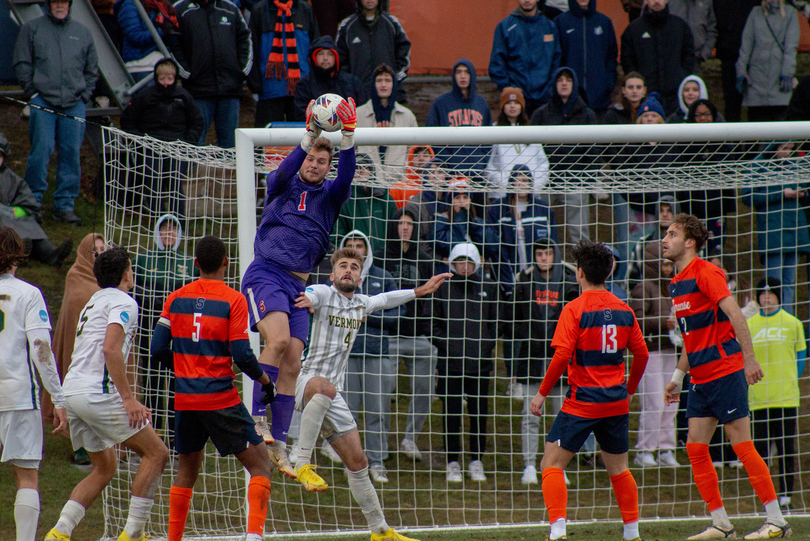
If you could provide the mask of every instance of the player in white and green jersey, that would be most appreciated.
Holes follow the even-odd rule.
[[[775,276],[761,279],[757,287],[757,299],[761,308],[760,312],[748,320],[755,355],[763,370],[764,378],[758,385],[749,386],[749,407],[752,413],[752,426],[755,446],[763,458],[767,460],[771,444],[775,445],[779,460],[779,505],[785,510],[790,508],[794,482],[797,423],[800,398],[798,380],[805,367],[807,348],[802,322],[781,308],[781,283]]]
[[[295,391],[295,408],[302,412],[298,454],[294,458],[298,481],[309,491],[322,491],[329,487],[311,465],[312,452],[320,431],[346,465],[350,491],[363,512],[372,532],[371,541],[413,541],[390,528],[383,515],[377,495],[368,474],[368,460],[363,450],[356,423],[341,393],[350,352],[363,319],[373,311],[389,309],[434,292],[451,274],[443,274],[432,277],[426,284],[415,289],[392,291],[371,296],[354,293],[360,283],[363,258],[356,250],[342,247],[332,257],[332,286],[316,285],[308,287],[296,301],[296,307],[309,309],[311,314],[310,333]]]
[[[127,379],[126,362],[137,323],[138,305],[128,294],[134,285],[134,277],[129,255],[124,248],[114,248],[99,255],[95,261],[93,271],[100,288],[85,305],[76,329],[76,338],[71,364],[63,384],[73,450],[83,447],[87,450],[93,467],[92,472],[74,488],[60,515],[59,521],[46,535],[45,540],[69,541],[73,530],[83,518],[87,507],[98,497],[114,475],[117,467],[116,444],[122,444],[141,456],[141,462],[132,484],[128,520],[118,541],[145,541],[144,526],[150,515],[159,480],[168,459],[168,450],[151,426],[151,411],[139,402],[134,395]]]
[[[35,372],[39,374],[54,403],[54,434],[68,430],[65,406],[51,345],[49,315],[40,290],[14,276],[18,266],[26,258],[23,241],[12,228],[2,227],[0,231],[0,352],[0,419],[0,462],[7,462],[12,465],[16,487],[16,499],[14,505],[17,541],[34,541],[36,533],[40,509],[38,486],[38,468],[42,458],[43,440],[43,429],[39,398],[39,388]]]

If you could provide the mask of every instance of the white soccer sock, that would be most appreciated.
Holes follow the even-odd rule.
[[[710,513],[712,517],[712,521],[714,526],[718,527],[724,530],[729,530],[733,528],[733,527],[726,512],[724,507],[720,507]]]
[[[73,500],[68,500],[62,510],[58,521],[55,527],[56,530],[65,535],[71,536],[73,530],[81,521],[85,515],[85,508],[79,503]]]
[[[775,525],[781,527],[785,525],[786,523],[780,507],[778,498],[766,504],[765,503],[765,508],[767,516],[767,522]]]
[[[22,488],[17,491],[14,507],[14,514],[16,527],[17,541],[34,541],[40,512],[40,505],[39,494],[36,489],[26,488]]]
[[[129,537],[133,539],[140,538],[143,533],[145,522],[149,519],[154,501],[153,499],[135,496],[131,496],[128,518],[124,530]]]
[[[623,527],[623,536],[624,540],[633,540],[640,537],[639,530],[639,524],[638,520],[633,522],[624,524]]]
[[[559,518],[558,520],[551,524],[551,529],[549,537],[551,540],[559,538],[566,535],[566,522],[565,518]]]
[[[300,430],[300,434],[298,442],[298,455],[295,459],[295,468],[298,469],[304,465],[311,463],[312,453],[317,441],[325,415],[332,403],[332,399],[325,395],[318,393],[313,396],[304,408],[301,415]]]
[[[362,511],[367,520],[370,530],[374,533],[383,534],[390,528],[383,515],[377,494],[372,484],[368,474],[368,467],[358,471],[353,471],[347,470],[349,487],[354,498],[361,508]]]

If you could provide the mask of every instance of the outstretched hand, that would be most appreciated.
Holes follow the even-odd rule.
[[[348,100],[343,99],[338,106],[336,112],[338,117],[341,121],[343,126],[342,131],[343,135],[353,134],[356,128],[357,120],[356,106],[353,98],[349,97]]]
[[[306,296],[304,292],[300,292],[300,296],[295,299],[295,308],[306,308],[310,313],[314,313],[314,308],[313,308],[311,300]]]
[[[432,293],[436,291],[446,279],[452,278],[452,273],[441,273],[443,274],[436,275],[430,278],[427,283],[414,289],[416,297],[421,297]]]
[[[320,127],[315,123],[312,117],[312,110],[316,99],[312,99],[307,106],[305,120],[306,118],[306,124],[307,130],[313,138],[319,137],[322,131]]]

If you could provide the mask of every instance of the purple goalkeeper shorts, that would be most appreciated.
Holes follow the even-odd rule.
[[[256,325],[264,316],[271,312],[277,311],[286,313],[289,317],[290,336],[299,339],[306,345],[309,331],[309,313],[306,308],[295,308],[295,299],[299,297],[307,286],[297,277],[286,272],[277,266],[260,259],[253,259],[241,283],[241,289],[248,301],[249,319],[251,330],[257,331]]]

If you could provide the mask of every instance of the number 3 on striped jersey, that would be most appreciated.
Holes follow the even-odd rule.
[[[305,211],[306,209],[306,198],[307,192],[302,192],[301,195],[300,202],[298,208],[299,211]]]
[[[617,328],[615,324],[602,325],[602,344],[601,353],[616,353],[618,349],[617,338],[616,336],[617,332]]]
[[[351,331],[348,331],[344,340],[344,342],[346,345],[347,349],[350,347],[352,342],[351,337]]]

